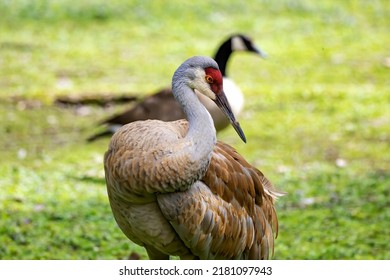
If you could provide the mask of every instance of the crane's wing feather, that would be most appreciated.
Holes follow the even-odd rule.
[[[278,223],[274,205],[274,201],[279,194],[261,172],[252,166],[229,145],[218,142],[214,149],[210,165],[203,179],[197,182],[188,191],[158,195],[158,202],[161,210],[185,244],[193,253],[203,259],[267,259],[273,251],[274,241],[274,235],[277,235]]]

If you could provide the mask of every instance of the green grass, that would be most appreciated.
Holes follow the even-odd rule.
[[[229,66],[228,73],[244,91],[247,99],[245,111],[239,118],[248,139],[248,144],[242,144],[232,128],[219,134],[220,139],[233,145],[253,164],[260,168],[278,188],[289,193],[278,201],[277,208],[280,221],[280,232],[275,248],[275,259],[390,259],[390,78],[390,40],[388,34],[390,6],[386,1],[291,1],[210,1],[187,3],[172,1],[114,1],[10,1],[0,0],[0,136],[0,259],[124,259],[133,251],[146,258],[145,250],[130,243],[118,229],[109,208],[105,187],[102,160],[108,140],[86,145],[85,138],[99,130],[93,127],[97,121],[123,108],[59,108],[51,104],[57,96],[133,92],[147,94],[168,85],[174,70],[186,58],[193,55],[213,55],[218,44],[231,33],[245,32],[270,56],[266,61],[248,54],[235,54]]]

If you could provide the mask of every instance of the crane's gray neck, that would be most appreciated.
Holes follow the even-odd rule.
[[[174,84],[173,85],[173,92],[176,98],[181,105],[189,123],[189,127],[187,135],[184,138],[193,144],[186,147],[192,150],[187,153],[192,155],[194,160],[207,160],[207,165],[216,142],[216,133],[213,121],[209,113],[204,106],[199,100],[193,89],[184,83]]]

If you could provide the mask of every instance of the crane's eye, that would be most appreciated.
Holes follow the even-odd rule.
[[[205,78],[206,82],[210,84],[214,83],[214,79],[209,75],[206,75]]]

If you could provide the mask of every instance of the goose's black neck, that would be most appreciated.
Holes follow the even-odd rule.
[[[223,77],[227,76],[226,75],[226,68],[227,62],[229,58],[232,53],[232,48],[231,39],[229,39],[222,44],[217,51],[214,58],[215,60],[218,64]]]

